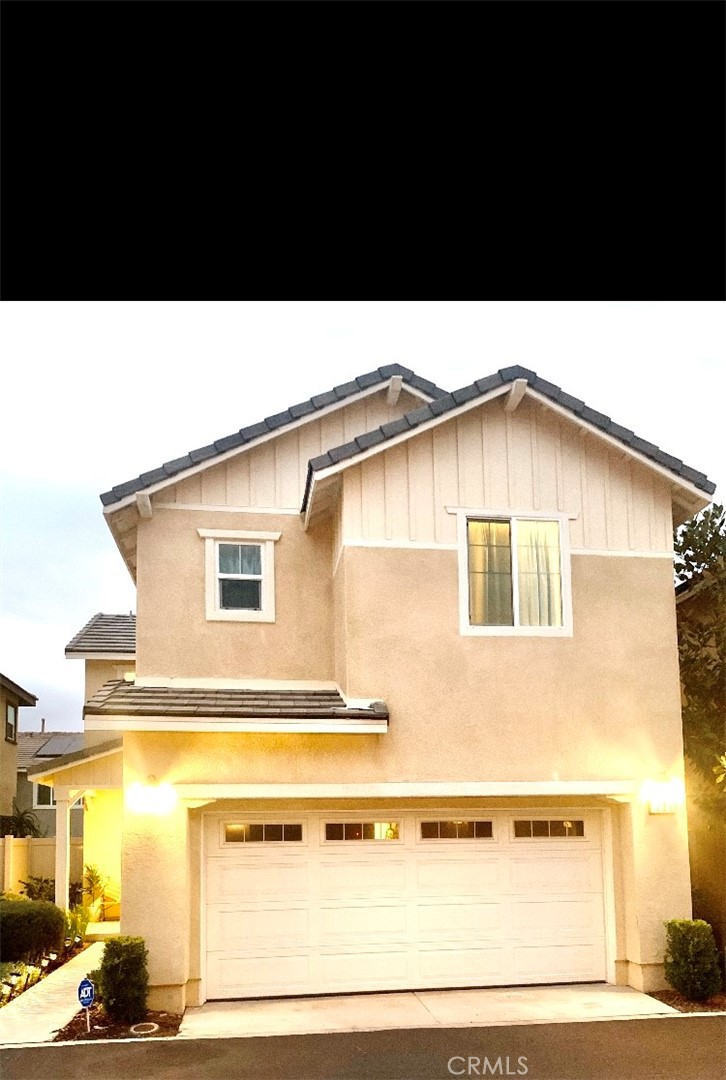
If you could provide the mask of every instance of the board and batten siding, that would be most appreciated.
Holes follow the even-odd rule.
[[[287,433],[246,450],[160,491],[154,498],[154,504],[171,505],[254,507],[299,510],[303,499],[309,460],[331,448],[346,443],[357,436],[398,418],[407,412],[420,407],[421,399],[403,390],[394,406],[387,404],[387,388],[320,417],[312,417]]]
[[[572,548],[597,551],[670,552],[672,548],[672,514],[670,485],[620,451],[526,398],[514,413],[506,413],[498,400],[425,431],[344,471],[339,543],[363,541],[457,544],[456,517],[446,511],[447,506],[571,514],[570,541]]]

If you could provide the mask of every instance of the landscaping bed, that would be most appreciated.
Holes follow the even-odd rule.
[[[105,1013],[101,1004],[97,1003],[88,1009],[91,1031],[87,1030],[86,1009],[80,1010],[66,1026],[58,1031],[53,1041],[57,1042],[114,1039],[171,1037],[177,1035],[183,1016],[166,1012],[148,1011],[142,1025],[156,1025],[158,1030],[136,1033],[130,1029],[140,1025],[131,1025],[112,1021]]]
[[[699,1002],[691,1001],[675,990],[670,989],[661,991],[651,991],[648,995],[683,1013],[720,1012],[726,1012],[726,993],[722,992],[715,994],[705,1001]]]

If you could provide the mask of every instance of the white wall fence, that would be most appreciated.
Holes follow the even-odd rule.
[[[10,836],[0,839],[0,891],[5,892],[20,893],[23,888],[22,881],[27,881],[32,876],[55,878],[55,838],[18,838]],[[83,873],[83,840],[79,838],[70,840],[70,882],[81,880]]]

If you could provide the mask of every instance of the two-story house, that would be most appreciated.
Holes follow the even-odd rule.
[[[144,936],[150,952],[151,1006],[178,1010],[209,998],[600,980],[652,989],[662,980],[663,919],[690,914],[672,556],[672,527],[707,504],[715,487],[701,474],[525,368],[507,368],[451,394],[395,364],[369,373],[113,488],[102,496],[105,518],[138,589],[134,678],[118,673],[90,696],[84,709],[87,747],[41,776],[55,787],[60,818],[78,792],[90,793],[84,833],[100,865],[104,848],[121,852],[121,932]],[[66,863],[60,844],[56,878],[62,901]]]
[[[0,741],[0,816],[12,816],[16,793],[18,762],[18,754],[17,749],[19,721],[19,709],[23,707],[36,707],[37,697],[6,676],[0,673],[0,720],[3,724],[3,737]]]

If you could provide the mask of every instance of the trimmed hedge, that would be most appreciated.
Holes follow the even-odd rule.
[[[666,952],[664,957],[665,977],[671,986],[691,1001],[704,1001],[721,990],[721,977],[718,959],[718,952],[711,926],[703,920],[673,919],[665,923],[667,938]]]
[[[93,981],[105,1011],[113,1021],[131,1024],[139,1023],[145,1019],[147,1010],[146,1004],[148,985],[147,956],[144,940],[139,937],[119,937],[109,939],[106,943],[100,967],[89,976]]]
[[[59,949],[63,939],[65,924],[64,913],[52,903],[46,901],[16,900],[5,899],[0,901],[0,958],[5,962],[35,960],[51,949]]]

